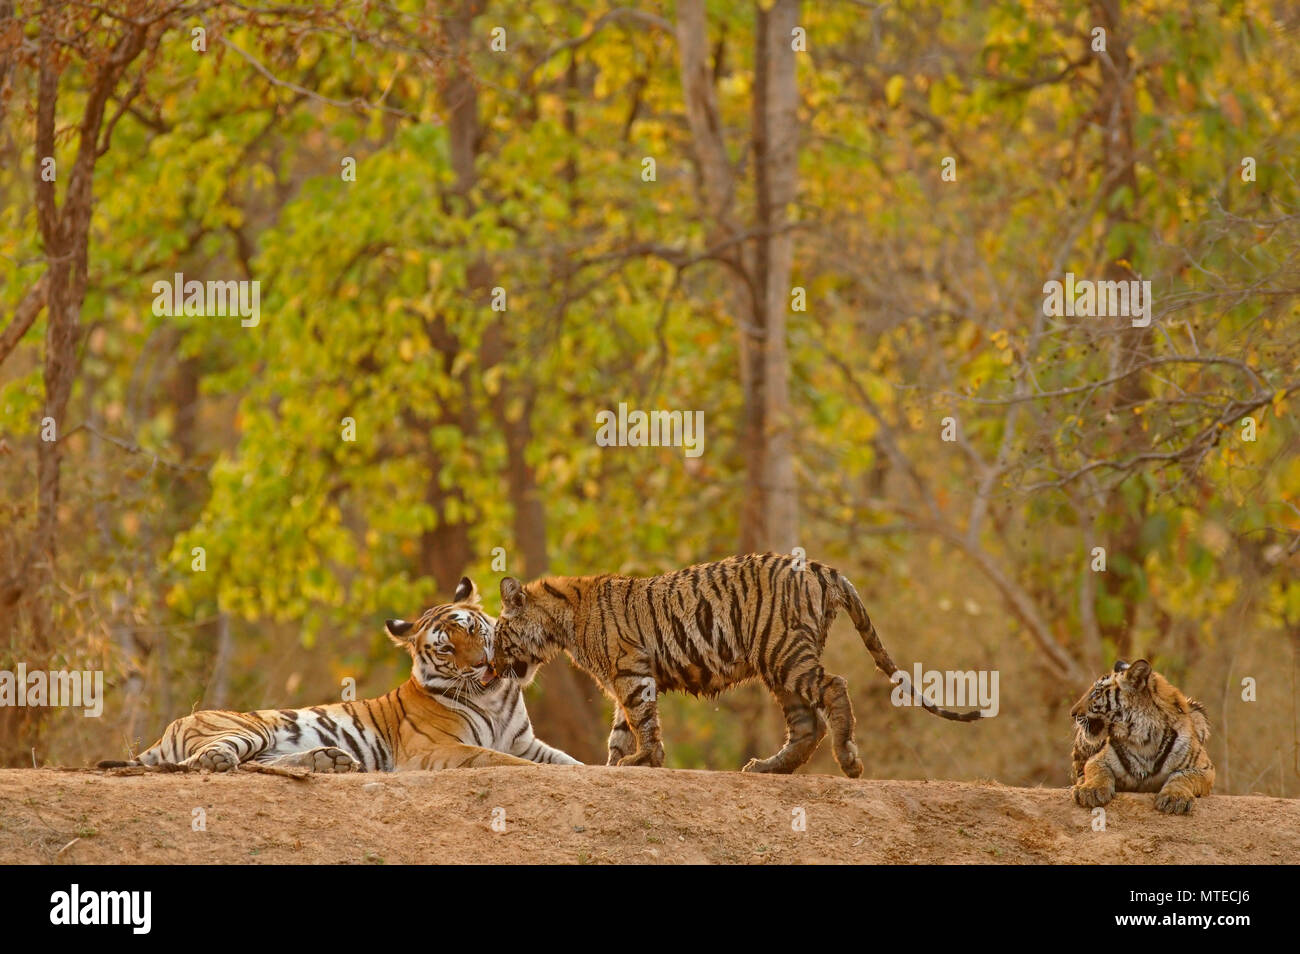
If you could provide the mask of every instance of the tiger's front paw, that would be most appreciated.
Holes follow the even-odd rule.
[[[1172,793],[1160,792],[1155,799],[1155,806],[1158,811],[1168,814],[1186,814],[1190,812],[1195,801],[1194,797],[1184,795],[1180,793]]]
[[[325,747],[315,750],[312,755],[311,771],[318,773],[345,773],[359,770],[359,764],[351,755],[336,747]]]
[[[1113,785],[1095,786],[1080,784],[1073,787],[1073,797],[1077,804],[1086,808],[1102,806],[1108,803],[1113,799],[1114,793]]]

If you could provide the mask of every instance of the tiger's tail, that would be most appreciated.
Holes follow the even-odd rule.
[[[169,764],[162,754],[163,742],[162,740],[128,760],[101,760],[96,763],[96,767],[101,769],[146,766],[155,766]]]
[[[904,685],[919,705],[931,713],[945,719],[962,722],[973,722],[983,717],[980,710],[961,712],[935,706],[925,699],[922,693],[915,689],[906,675],[896,665],[883,645],[853,584],[841,574],[837,574],[844,604],[867,649],[879,670],[892,680],[895,673],[899,673],[898,681]]]

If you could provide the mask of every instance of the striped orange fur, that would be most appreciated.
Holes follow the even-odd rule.
[[[608,749],[608,764],[660,766],[664,758],[656,701],[658,692],[680,690],[696,694],[714,694],[752,678],[760,678],[782,706],[788,730],[784,747],[770,758],[750,760],[744,771],[788,773],[808,761],[829,728],[837,761],[845,774],[857,778],[863,770],[854,736],[855,722],[845,679],[825,672],[820,660],[832,622],[840,608],[846,609],[878,668],[889,677],[899,670],[883,646],[852,583],[832,567],[772,553],[741,556],[650,577],[612,575],[544,578],[525,585],[510,577],[501,582],[502,613],[497,622],[494,667],[526,679],[541,664],[562,651],[593,676],[616,705]],[[919,705],[945,718],[971,722],[980,712],[959,713],[934,706],[916,693]]]
[[[129,762],[101,761],[100,766],[173,764],[222,772],[248,761],[285,766],[304,766],[321,772],[382,771],[538,763],[578,764],[574,758],[535,739],[517,680],[497,677],[489,665],[494,621],[483,612],[477,588],[464,577],[452,602],[429,609],[417,621],[389,620],[386,626],[390,638],[412,656],[412,675],[403,685],[379,698],[296,709],[245,711],[204,710],[171,722],[160,740]]]
[[[1155,807],[1164,813],[1183,814],[1191,810],[1195,798],[1211,792],[1216,774],[1205,745],[1211,731],[1204,705],[1185,695],[1142,659],[1130,665],[1119,660],[1112,672],[1100,677],[1070,710],[1075,726],[1075,741],[1072,755],[1073,797],[1081,807],[1105,806],[1117,792],[1156,792]]]

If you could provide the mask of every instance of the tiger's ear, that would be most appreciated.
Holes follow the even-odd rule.
[[[453,602],[467,602],[475,606],[481,606],[481,601],[478,589],[476,585],[469,577],[466,576],[461,578],[453,596]]]
[[[415,623],[399,619],[387,619],[384,625],[391,641],[398,645],[405,647],[409,644],[410,635]]]
[[[501,580],[500,589],[503,611],[516,611],[522,608],[524,601],[524,594],[523,585],[516,578],[506,577]]]
[[[1126,671],[1126,677],[1132,684],[1140,686],[1145,686],[1152,673],[1150,662],[1144,659],[1139,659],[1131,664]]]
[[[1113,672],[1123,672],[1129,669],[1129,663],[1123,660],[1117,660],[1114,665]]]

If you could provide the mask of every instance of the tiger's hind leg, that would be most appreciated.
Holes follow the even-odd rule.
[[[806,656],[803,665],[793,665],[785,671],[784,688],[777,693],[784,707],[786,698],[791,697],[804,707],[811,710],[817,718],[814,735],[800,746],[791,737],[783,749],[770,759],[748,765],[746,771],[790,772],[809,759],[826,730],[822,726],[823,718],[832,737],[835,759],[846,776],[853,778],[861,776],[863,769],[855,739],[856,724],[848,694],[846,680],[839,676],[829,676],[815,660],[808,661]],[[771,768],[762,768],[769,763]]]
[[[820,686],[820,708],[826,715],[833,741],[835,759],[847,777],[858,778],[863,774],[863,766],[855,740],[856,722],[848,692],[847,681],[842,677],[823,674]]]
[[[311,749],[303,752],[291,753],[270,758],[255,760],[261,763],[281,767],[305,767],[316,773],[343,773],[365,770],[353,756],[337,747],[328,746]]]
[[[171,744],[164,745],[179,755],[185,755],[177,762],[190,770],[221,772],[234,770],[241,763],[255,759],[266,751],[271,742],[271,733],[255,725],[243,714],[220,711],[203,711],[174,722],[167,732]],[[195,737],[203,739],[192,749],[188,740]]]
[[[817,710],[796,693],[785,689],[775,693],[782,706],[787,727],[785,744],[776,754],[766,759],[752,759],[742,768],[742,772],[788,774],[808,761],[827,732],[825,720]]]
[[[180,763],[189,769],[201,771],[220,772],[231,771],[237,768],[241,760],[238,751],[235,746],[223,740],[205,747]]]

